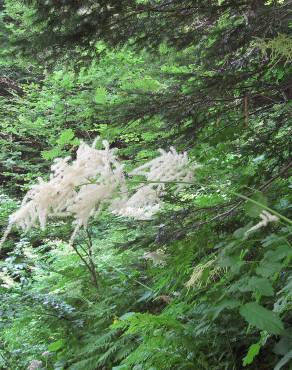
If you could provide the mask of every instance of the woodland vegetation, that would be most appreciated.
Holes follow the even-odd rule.
[[[291,182],[292,0],[0,0],[0,223],[2,242],[0,250],[0,369],[5,370],[192,370],[292,370],[292,307]]]

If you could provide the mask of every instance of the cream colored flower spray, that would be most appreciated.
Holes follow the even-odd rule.
[[[165,185],[169,182],[180,183],[175,185],[178,191],[192,180],[193,173],[197,165],[190,165],[187,153],[177,153],[173,147],[168,152],[161,149],[158,157],[131,171],[130,176],[143,176],[145,185],[139,185],[130,197],[128,191],[123,164],[118,160],[116,148],[110,149],[108,141],[102,141],[103,149],[96,149],[97,140],[91,146],[81,142],[77,152],[75,161],[70,157],[56,159],[51,167],[51,174],[48,182],[39,177],[39,182],[30,189],[25,196],[19,209],[10,216],[8,226],[0,242],[0,246],[4,243],[13,226],[19,227],[25,232],[36,226],[40,226],[41,230],[45,228],[48,218],[55,217],[72,217],[74,228],[70,241],[71,245],[81,228],[86,228],[90,218],[96,215],[106,207],[113,213],[120,216],[143,220],[150,219],[161,207],[162,197],[165,193]]]

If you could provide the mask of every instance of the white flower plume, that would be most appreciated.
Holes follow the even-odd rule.
[[[115,149],[110,149],[108,141],[103,141],[104,149],[98,150],[94,148],[95,144],[91,147],[82,142],[77,151],[76,159],[72,161],[70,157],[62,158],[57,158],[51,168],[50,180],[46,182],[40,178],[38,184],[34,185],[28,192],[23,200],[20,208],[10,216],[8,228],[4,234],[2,244],[13,225],[20,226],[25,232],[38,223],[43,230],[45,228],[48,217],[55,216],[73,216],[75,227],[71,240],[73,240],[78,231],[82,226],[86,227],[88,220],[99,208],[104,201],[111,199],[117,190],[126,188],[123,170],[123,166],[120,164],[115,155]]]
[[[259,229],[268,225],[268,223],[272,222],[276,222],[280,219],[277,216],[273,215],[267,211],[265,210],[263,210],[260,215],[261,221],[246,231],[246,234],[253,232]]]
[[[187,153],[178,154],[173,147],[169,152],[159,149],[160,156],[133,170],[129,175],[140,175],[144,176],[148,184],[138,187],[132,196],[127,197],[128,194],[123,166],[116,157],[116,149],[110,149],[108,141],[102,141],[104,149],[95,149],[96,139],[91,147],[85,143],[81,143],[77,151],[75,161],[70,157],[56,159],[51,167],[50,178],[47,182],[40,178],[38,184],[34,185],[26,194],[19,209],[10,216],[8,226],[0,243],[2,245],[14,224],[25,231],[38,224],[44,229],[49,217],[59,216],[64,217],[68,216],[73,217],[74,229],[71,238],[72,243],[81,227],[86,227],[90,218],[98,213],[106,205],[115,214],[136,219],[149,220],[159,210],[161,203],[161,197],[165,191],[166,182],[180,182],[177,188],[184,185],[192,179],[192,173],[190,169]]]
[[[186,152],[180,154],[174,149],[176,148],[171,147],[169,152],[159,148],[160,156],[133,170],[130,174],[133,175],[141,175],[146,177],[147,181],[151,182],[173,182],[190,182],[193,177],[192,173],[189,168],[189,162],[188,157]],[[164,184],[162,183],[158,186],[163,188]]]
[[[115,213],[124,216],[131,217],[137,219],[151,219],[154,214],[159,210],[161,203],[161,197],[165,192],[165,187],[167,183],[177,183],[176,186],[177,191],[178,191],[193,179],[193,169],[200,167],[197,165],[190,166],[188,157],[186,152],[179,154],[172,146],[169,152],[159,148],[160,156],[133,170],[129,175],[139,175],[144,176],[148,184],[140,187],[127,201],[121,202],[116,206]]]
[[[112,212],[118,215],[125,217],[133,218],[139,220],[150,220],[154,214],[159,210],[161,202],[159,196],[159,192],[153,187],[153,183],[149,185],[141,186],[129,199],[119,200],[113,203]]]

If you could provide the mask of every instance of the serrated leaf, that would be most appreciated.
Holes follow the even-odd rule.
[[[267,309],[255,302],[250,302],[242,306],[239,311],[241,316],[250,324],[256,327],[261,330],[264,330],[271,334],[275,334],[277,335],[281,333],[284,329],[283,323],[279,317],[273,312]]]

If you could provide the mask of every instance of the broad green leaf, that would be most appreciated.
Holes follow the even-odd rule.
[[[259,293],[264,296],[273,296],[274,294],[273,288],[271,284],[267,279],[255,276],[251,277],[244,277],[232,284],[229,289],[232,292],[240,291],[241,292],[254,292]]]
[[[274,295],[274,291],[272,286],[270,282],[266,279],[257,277],[251,277],[248,282],[248,285],[251,290],[256,292],[256,291],[260,293],[261,295],[266,296],[272,296]]]
[[[64,347],[65,343],[65,340],[64,339],[61,339],[57,340],[58,341],[52,343],[48,346],[48,350],[52,352],[55,352]]]
[[[264,330],[271,334],[275,334],[277,335],[281,333],[284,329],[283,323],[279,317],[273,312],[267,309],[255,302],[247,303],[240,308],[240,313],[248,323],[256,327],[261,330]]]
[[[265,253],[264,259],[267,260],[274,262],[280,261],[281,260],[287,257],[292,255],[292,251],[291,247],[286,244],[280,246],[275,250],[271,250]]]
[[[263,262],[257,267],[256,272],[259,276],[260,275],[264,277],[268,277],[271,276],[276,273],[280,271],[281,271],[282,267],[283,267],[281,263],[277,262],[273,262],[267,261],[268,262]]]
[[[223,310],[228,309],[232,309],[237,307],[240,306],[240,301],[239,301],[235,299],[224,299],[216,305],[214,307],[213,315],[212,319],[215,320]]]

